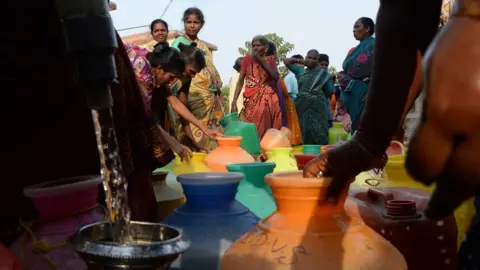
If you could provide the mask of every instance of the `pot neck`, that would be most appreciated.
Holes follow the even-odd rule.
[[[348,193],[348,189],[345,189],[342,193],[337,204],[335,205],[330,202],[323,202],[325,198],[327,189],[326,187],[321,188],[287,187],[271,187],[278,209],[278,213],[282,215],[304,217],[310,218],[313,216],[329,216],[341,214],[344,212],[344,204]]]
[[[209,206],[222,205],[227,204],[235,200],[235,196],[239,183],[215,184],[184,184],[182,185],[184,192],[184,194],[187,199],[187,204],[190,204],[200,206]]]
[[[249,210],[235,201],[235,197],[239,183],[237,181],[236,183],[218,184],[182,185],[185,196],[187,199],[185,204],[182,208],[177,210],[178,212],[186,214],[210,216],[215,216],[236,215],[244,213]]]
[[[344,124],[339,122],[333,122],[333,127],[336,128],[342,128],[343,129],[344,128]]]
[[[220,148],[233,148],[240,147],[240,146],[242,139],[241,137],[227,137],[223,138],[219,137],[217,140]]]
[[[223,117],[220,121],[220,126],[221,124],[224,128],[233,122],[235,122],[239,121],[238,114],[237,112],[233,112],[235,113],[231,113]]]
[[[272,173],[277,164],[273,163],[266,162],[264,163],[260,162],[255,163],[233,164],[227,165],[227,169],[231,172],[238,172],[244,174],[245,178],[241,183],[242,186],[246,184],[261,188],[266,188],[267,186],[264,179],[265,175]]]
[[[272,156],[290,156],[292,154],[293,150],[293,148],[274,148],[270,150]]]

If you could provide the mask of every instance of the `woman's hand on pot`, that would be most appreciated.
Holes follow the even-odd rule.
[[[210,139],[216,139],[218,137],[222,137],[223,135],[223,133],[218,130],[212,129],[207,129],[206,128],[205,133]]]
[[[329,150],[326,152],[321,154],[305,166],[303,173],[304,177],[330,177],[332,180],[328,188],[326,199],[331,202],[336,203],[340,194],[354,179],[360,172],[370,170],[374,168],[382,168],[386,162],[386,158],[377,158],[370,154],[355,138],[342,145]]]
[[[193,154],[191,150],[191,149],[184,145],[179,143],[177,143],[172,147],[175,153],[179,156],[182,161],[185,160],[187,160],[188,161]]]
[[[480,22],[473,18],[452,16],[448,23],[435,39],[426,54],[424,63],[426,74],[425,88],[426,94],[422,118],[416,132],[409,145],[406,167],[410,174],[417,180],[428,185],[436,182],[436,188],[432,195],[426,214],[429,219],[440,219],[450,214],[467,199],[477,194],[480,189],[480,60],[480,35],[471,33],[480,33]]]

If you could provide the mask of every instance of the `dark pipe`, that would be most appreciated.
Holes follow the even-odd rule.
[[[113,100],[111,96],[109,85],[116,80],[117,75],[114,58],[114,54],[115,50],[118,46],[112,20],[109,13],[108,0],[56,0],[56,5],[62,26],[67,50],[72,55],[75,74],[74,81],[86,92],[87,102],[91,109],[103,109],[113,107]]]
[[[436,34],[438,30],[442,0],[428,0],[424,1],[410,0],[382,0],[377,18],[375,54],[372,77],[367,96],[364,112],[361,118],[360,126],[357,132],[357,139],[361,141],[366,148],[376,156],[382,156],[389,145],[393,134],[398,129],[404,110],[410,87],[413,82],[417,67],[417,51],[423,55]]]

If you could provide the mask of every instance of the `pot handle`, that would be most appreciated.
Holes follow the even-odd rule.
[[[395,140],[393,140],[392,139],[391,144],[395,144],[399,146],[402,152],[402,155],[405,155],[405,149],[404,145],[400,142]]]

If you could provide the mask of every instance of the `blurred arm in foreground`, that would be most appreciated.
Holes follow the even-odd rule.
[[[374,168],[381,168],[386,162],[385,152],[394,133],[420,91],[420,55],[424,55],[424,85],[426,92],[426,100],[421,122],[415,135],[411,141],[407,159],[407,169],[416,179],[428,185],[435,182],[437,186],[426,214],[430,219],[439,219],[448,215],[464,201],[475,194],[480,183],[480,88],[478,81],[480,64],[480,36],[470,33],[480,33],[480,21],[479,0],[468,1],[472,7],[466,6],[467,1],[460,0],[455,2],[453,15],[440,34],[436,36],[440,17],[441,0],[420,1],[408,0],[382,0],[378,14],[374,69],[364,112],[362,116],[359,130],[351,141],[320,156],[305,167],[304,174],[309,177],[314,177],[320,174],[334,178],[329,190],[329,198],[335,200],[342,189],[360,172]],[[462,99],[458,99],[458,91],[462,91]]]

